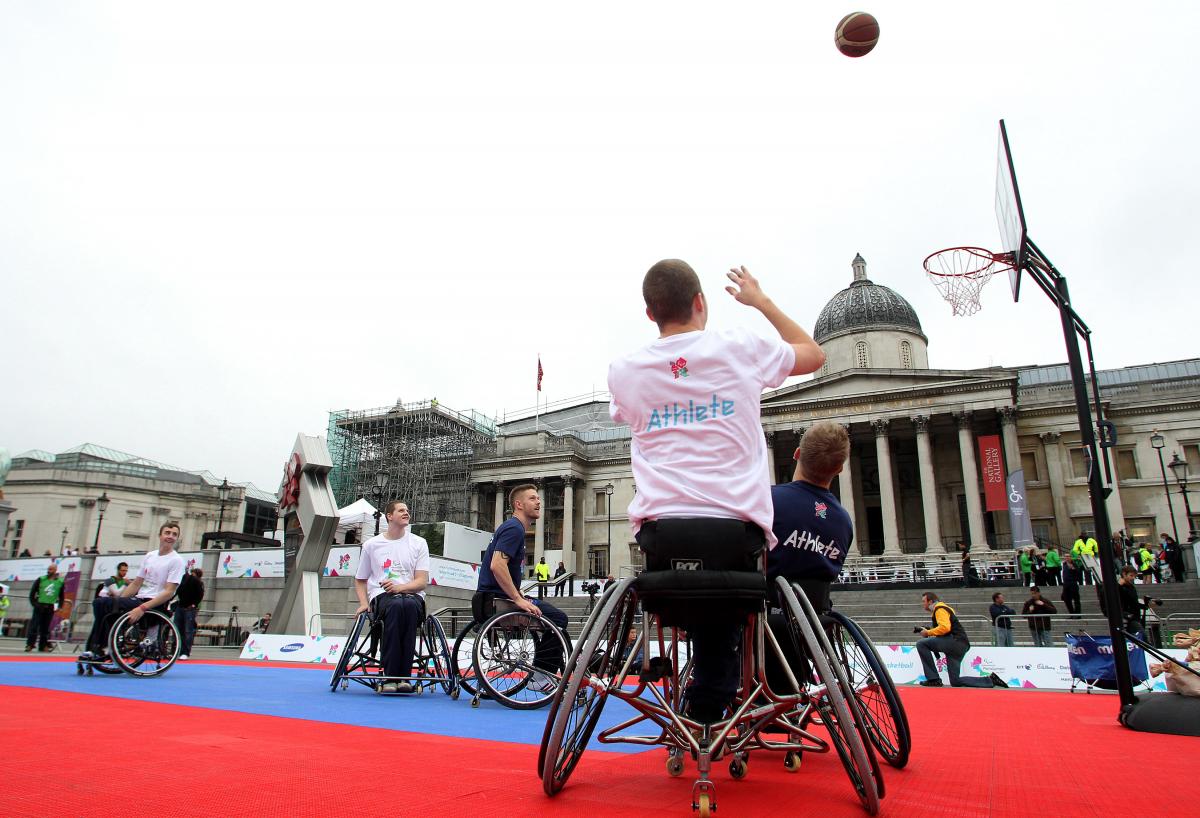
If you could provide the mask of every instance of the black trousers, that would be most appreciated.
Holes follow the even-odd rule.
[[[1076,615],[1081,614],[1081,605],[1078,585],[1063,587],[1062,599],[1069,613]]]
[[[30,619],[27,640],[27,646],[31,647],[37,644],[39,648],[44,649],[48,647],[49,639],[49,634],[54,612],[53,605],[39,603],[35,603]]]
[[[384,674],[388,676],[403,677],[412,677],[413,660],[416,648],[417,631],[424,616],[425,609],[423,597],[413,594],[383,594],[376,595],[373,605],[376,618],[381,624],[381,651]]]
[[[87,643],[87,650],[96,653],[107,651],[109,632],[119,615],[149,601],[138,597],[111,597],[98,597],[93,600],[93,609],[94,621]]]

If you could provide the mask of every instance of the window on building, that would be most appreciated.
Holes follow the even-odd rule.
[[[856,343],[856,359],[858,368],[868,368],[869,366],[868,344],[864,341],[860,341]]]
[[[1139,479],[1139,475],[1135,453],[1135,449],[1131,448],[1119,449],[1115,451],[1115,462],[1118,479],[1123,481]]]
[[[10,553],[14,558],[18,555],[21,549],[21,544],[25,524],[24,520],[19,519],[14,521],[13,536],[12,536]]]
[[[1071,448],[1070,453],[1072,472],[1072,476],[1077,479],[1088,479],[1088,463],[1089,459],[1087,450],[1082,448]]]
[[[595,492],[594,516],[603,516],[607,514],[607,504],[606,506],[607,496],[604,490],[599,490]]]
[[[1125,530],[1128,536],[1137,542],[1143,542],[1150,543],[1158,541],[1158,533],[1155,531],[1153,518],[1137,518],[1127,517],[1125,520]]]
[[[1024,477],[1026,484],[1038,481],[1041,479],[1038,471],[1036,455],[1032,452],[1020,452],[1020,459],[1021,467],[1024,472]]]
[[[1194,476],[1200,477],[1200,445],[1196,444],[1185,444],[1183,447],[1183,456],[1187,463],[1189,468],[1189,480]]]
[[[821,378],[829,374],[829,364],[827,359],[826,361],[822,366],[819,375]]]
[[[1038,542],[1050,544],[1057,544],[1057,539],[1055,533],[1055,527],[1053,521],[1047,520],[1032,520],[1031,525],[1032,531],[1035,538]]]
[[[609,550],[608,546],[593,546],[589,548],[587,557],[588,561],[588,576],[591,578],[605,578],[609,572]]]
[[[912,352],[910,342],[905,340],[900,343],[900,354],[901,368],[908,369],[912,369]]]
[[[638,544],[630,544],[630,556],[629,563],[632,569],[636,572],[644,571],[644,553]]]

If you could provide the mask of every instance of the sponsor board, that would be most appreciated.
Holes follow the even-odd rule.
[[[335,664],[341,653],[346,636],[303,636],[283,634],[252,634],[243,646],[240,658],[265,661],[275,660],[280,661],[326,664]]]
[[[119,563],[124,562],[128,563],[127,579],[131,580],[136,576],[146,552],[140,552],[131,554],[100,555],[95,558],[90,577],[94,580],[106,580],[116,574]],[[201,567],[202,552],[177,552],[185,559],[185,572],[197,567]]]
[[[348,577],[353,578],[358,568],[361,551],[361,546],[332,546],[330,550],[322,574],[326,577]]]
[[[73,571],[78,572],[82,563],[82,558],[76,557],[49,557],[0,560],[0,581],[6,582],[33,581],[46,574],[48,568],[51,563],[55,563],[58,567],[58,573],[63,576]]]
[[[221,578],[281,578],[285,576],[284,567],[284,548],[277,549],[220,551],[216,575]]]

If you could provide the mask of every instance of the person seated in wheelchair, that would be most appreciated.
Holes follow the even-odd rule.
[[[631,426],[631,463],[637,490],[628,512],[636,538],[646,557],[646,572],[683,568],[754,571],[762,548],[775,546],[767,451],[760,419],[762,390],[781,385],[788,376],[812,373],[824,363],[824,353],[811,337],[772,302],[745,267],[732,269],[726,290],[736,301],[760,312],[780,336],[770,341],[741,329],[707,331],[708,306],[697,274],[686,262],[670,259],[655,263],[644,277],[642,291],[646,313],[661,333],[657,339],[613,362],[609,368],[610,413],[615,421]],[[694,674],[688,693],[688,713],[695,721],[718,722],[736,693],[739,680],[738,648],[742,622],[699,622],[683,622],[692,641]]]
[[[774,597],[776,578],[782,576],[790,583],[799,584],[818,613],[830,610],[830,587],[840,574],[854,536],[852,520],[831,490],[833,479],[841,472],[850,448],[848,433],[842,424],[821,421],[805,432],[794,456],[796,463],[792,482],[771,487],[774,515],[773,532],[778,541],[767,557],[768,592],[772,599],[769,622],[796,678],[803,683],[808,677],[808,664],[789,636],[785,618]],[[774,650],[767,650],[768,682],[776,693],[791,692]]]
[[[386,531],[369,539],[363,544],[358,568],[355,578],[355,589],[359,602],[356,614],[368,612],[381,624],[383,674],[388,677],[411,677],[418,631],[425,614],[424,596],[429,577],[430,561],[427,540],[409,531],[410,513],[406,503],[394,499],[384,507],[388,526]],[[402,678],[383,682],[376,690],[382,693],[412,693],[415,689],[412,683]]]
[[[180,525],[174,522],[166,522],[159,529],[159,547],[145,555],[134,579],[117,592],[111,587],[109,595],[97,597],[92,603],[94,620],[85,651],[79,658],[85,661],[106,659],[108,651],[108,638],[112,625],[121,614],[129,611],[129,621],[136,623],[143,617],[146,611],[160,608],[173,598],[186,566],[184,558],[173,549],[180,535]]]
[[[506,603],[530,614],[545,617],[565,634],[568,621],[567,615],[543,599],[534,600],[521,594],[520,587],[525,561],[527,528],[541,516],[541,502],[536,486],[522,483],[509,492],[509,502],[513,515],[497,528],[484,555],[480,568],[476,594],[471,602],[476,621],[481,623],[497,612],[496,602]],[[560,673],[565,662],[560,644],[549,639],[538,642],[533,666],[546,676],[534,683],[538,688],[551,690],[559,684],[555,675]]]

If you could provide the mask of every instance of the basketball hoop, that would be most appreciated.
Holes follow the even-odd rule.
[[[966,316],[976,313],[981,307],[979,297],[982,288],[994,274],[1012,268],[1014,262],[1012,253],[994,253],[983,248],[965,246],[945,249],[929,255],[924,261],[924,267],[928,276],[944,299],[951,304],[954,315]]]

